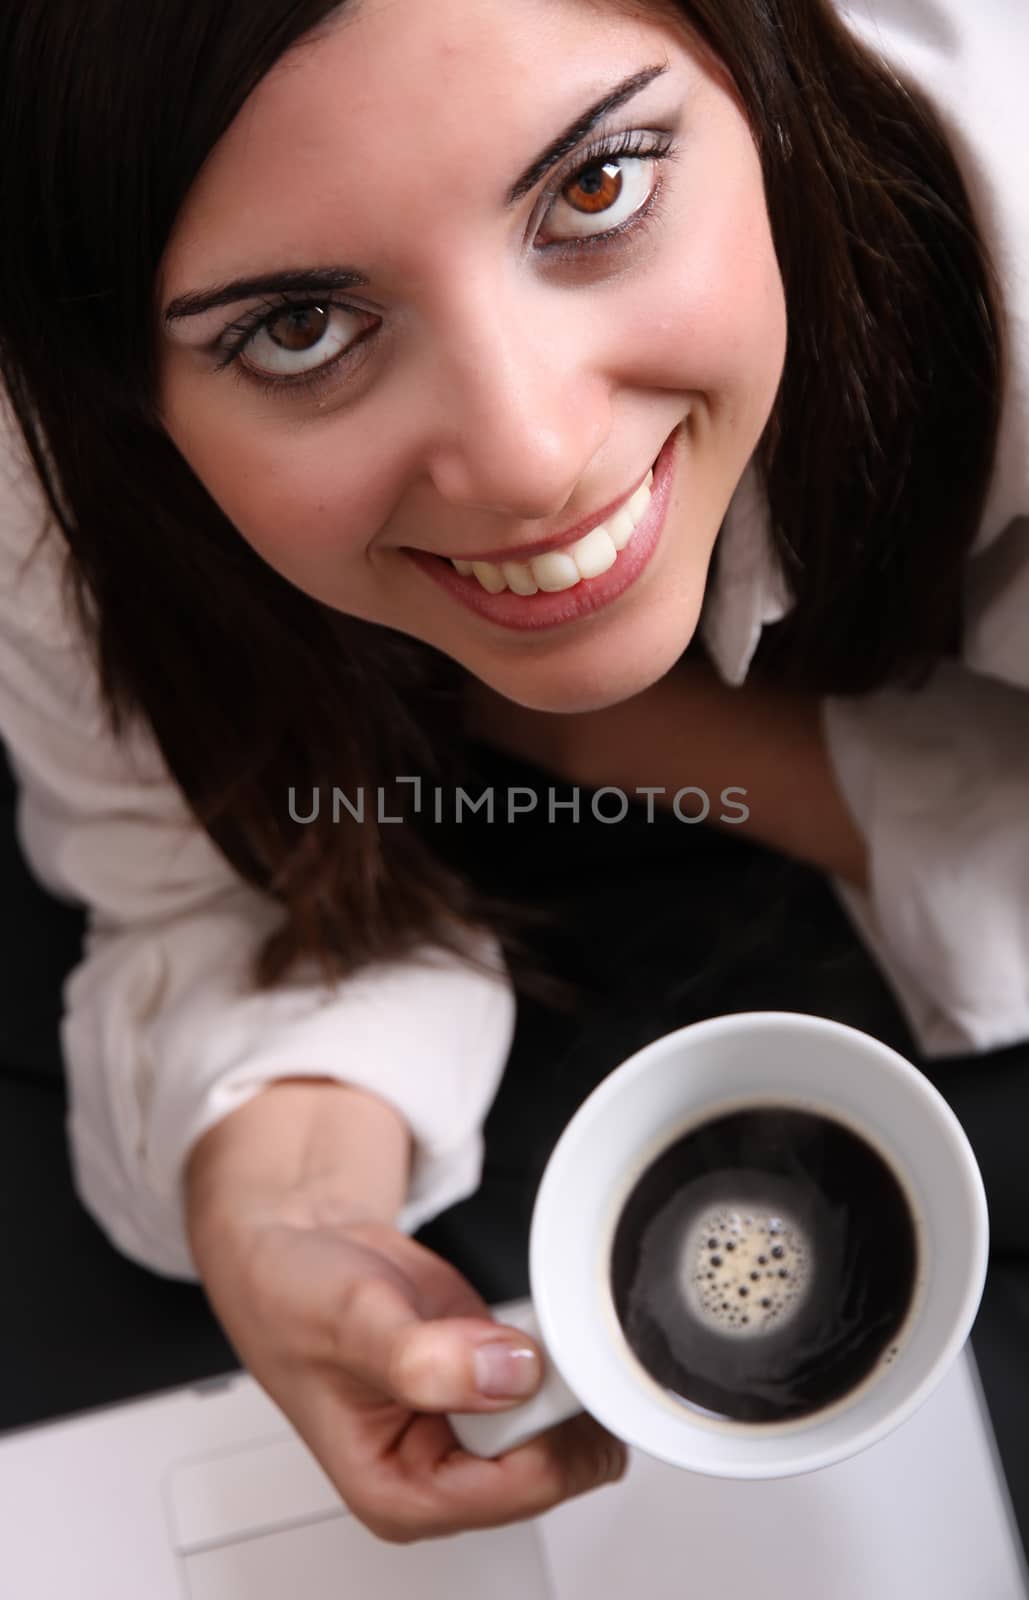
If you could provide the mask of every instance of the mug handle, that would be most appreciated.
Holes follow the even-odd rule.
[[[490,1307],[491,1314],[498,1322],[520,1328],[537,1343],[543,1355],[543,1379],[540,1387],[532,1397],[504,1411],[496,1413],[467,1412],[463,1413],[447,1413],[447,1418],[459,1442],[467,1452],[486,1458],[493,1458],[516,1448],[527,1440],[583,1410],[581,1402],[560,1376],[544,1343],[530,1299],[525,1298]]]

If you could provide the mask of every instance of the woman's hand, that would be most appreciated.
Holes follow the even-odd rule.
[[[484,1351],[537,1350],[522,1332],[491,1321],[487,1305],[454,1267],[383,1220],[333,1216],[323,1173],[318,1182],[318,1200],[308,1207],[301,1189],[284,1198],[278,1211],[247,1184],[218,1186],[216,1202],[205,1184],[205,1202],[191,1206],[191,1244],[209,1299],[242,1362],[288,1417],[353,1513],[379,1538],[400,1543],[507,1524],[539,1514],[563,1500],[622,1477],[627,1463],[625,1447],[592,1419],[581,1414],[496,1459],[481,1459],[462,1450],[443,1412],[502,1412],[517,1400],[490,1397],[477,1386],[478,1359]],[[541,1378],[534,1355],[519,1354],[505,1364],[533,1393]]]

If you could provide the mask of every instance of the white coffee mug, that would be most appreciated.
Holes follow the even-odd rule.
[[[713,1476],[747,1480],[806,1473],[856,1455],[902,1424],[934,1392],[971,1333],[988,1268],[988,1215],[983,1183],[972,1149],[954,1113],[927,1078],[894,1050],[852,1027],[801,1013],[757,1012],[723,1016],[678,1029],[639,1050],[602,1081],[574,1114],[551,1154],[536,1197],[530,1234],[529,1267],[532,1298],[490,1308],[498,1321],[528,1331],[545,1353],[544,1381],[536,1396],[501,1413],[450,1413],[449,1420],[464,1449],[491,1458],[584,1409],[619,1438],[664,1462]],[[623,1205],[637,1180],[663,1150],[699,1124],[756,1105],[818,1113],[854,1131],[883,1158],[900,1184],[915,1225],[918,1267],[910,1308],[891,1351],[853,1391],[823,1408],[785,1422],[737,1422],[686,1405],[651,1377],[627,1342],[616,1312],[608,1273],[612,1243]]]

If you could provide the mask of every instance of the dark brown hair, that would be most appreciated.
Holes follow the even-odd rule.
[[[253,982],[268,988],[304,957],[316,957],[328,982],[429,940],[474,959],[469,934],[492,927],[524,989],[561,1004],[569,993],[534,971],[521,937],[538,914],[484,896],[437,846],[429,823],[294,822],[285,800],[346,780],[347,790],[382,791],[390,815],[412,811],[398,774],[452,787],[466,775],[461,666],[419,641],[338,613],[292,587],[257,556],[208,495],[155,419],[155,278],[178,211],[205,158],[271,65],[346,10],[331,0],[21,0],[0,18],[0,181],[6,233],[0,264],[0,371],[68,555],[69,597],[94,648],[113,734],[137,716],[149,727],[197,819],[241,875],[278,899],[287,914],[261,951]],[[855,693],[923,676],[959,639],[961,572],[985,502],[996,444],[1003,382],[999,291],[954,158],[930,104],[855,41],[825,0],[684,0],[669,7],[728,70],[760,150],[771,226],[785,288],[790,336],[782,384],[756,459],[769,497],[775,548],[796,600],[791,616],[765,634],[754,671],[816,692]]]

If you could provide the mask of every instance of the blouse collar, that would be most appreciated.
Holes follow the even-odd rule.
[[[740,685],[745,679],[764,626],[779,621],[792,608],[793,600],[773,551],[768,503],[753,458],[746,468],[729,505],[716,545],[716,568],[709,583],[700,624],[701,637],[722,679],[732,685]]]

